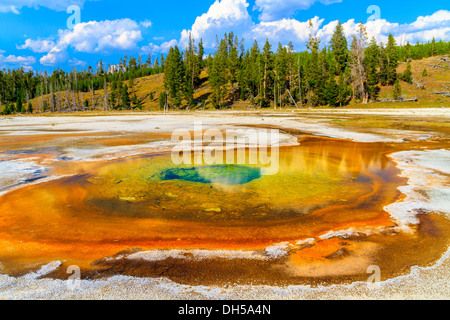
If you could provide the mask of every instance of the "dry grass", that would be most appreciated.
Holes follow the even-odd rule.
[[[411,84],[401,81],[402,91],[402,95],[406,98],[418,98],[421,105],[424,103],[431,104],[445,104],[448,106],[450,100],[442,95],[436,95],[435,92],[450,92],[450,70],[437,67],[433,68],[433,65],[437,65],[449,67],[448,62],[443,62],[441,57],[432,57],[421,60],[411,62],[412,72],[412,78],[418,83],[423,85],[425,89],[418,88],[416,84]],[[393,89],[391,85],[387,87],[382,87],[380,98],[392,98]],[[406,61],[399,64],[398,73],[403,73],[405,70],[407,65]],[[427,69],[428,76],[422,76],[424,69]]]

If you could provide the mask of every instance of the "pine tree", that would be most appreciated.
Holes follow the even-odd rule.
[[[234,42],[229,49],[228,59],[229,79],[231,86],[234,87],[238,80],[237,81],[238,74],[238,70],[240,66],[238,54],[238,48],[237,37]]]
[[[185,62],[186,76],[186,81],[190,82],[189,85],[192,86],[193,91],[198,85],[200,76],[201,68],[200,62],[197,53],[197,49],[190,33],[188,47],[186,48],[184,62]]]
[[[131,57],[129,61],[129,67],[128,69],[132,71],[136,70],[137,68],[138,70],[138,64],[136,58],[132,57]]]
[[[166,94],[165,92],[161,92],[158,99],[159,105],[160,110],[164,110],[166,106]]]
[[[329,64],[327,48],[325,46],[320,53],[319,56],[319,64],[321,69],[320,84],[319,88],[321,92],[321,96],[319,96],[319,100],[321,105],[325,105],[326,104],[325,95],[324,95],[327,83],[330,77],[330,64]]]
[[[372,38],[370,43],[365,52],[365,60],[364,60],[367,78],[367,91],[369,99],[377,100],[380,90],[381,89],[377,86],[379,82],[379,77],[378,70],[380,66],[380,53],[378,45],[375,38]]]
[[[274,100],[275,106],[283,107],[283,103],[282,99],[286,89],[289,85],[288,79],[289,77],[289,68],[288,51],[286,47],[284,47],[279,43],[275,60],[275,66],[274,71],[275,75],[274,88]]]
[[[412,47],[409,41],[408,41],[406,46],[405,47],[405,53],[404,60],[408,60],[408,59],[412,58]]]
[[[262,97],[260,97],[260,107],[268,107],[270,104],[271,92],[273,92],[271,89],[273,81],[273,54],[271,50],[271,46],[269,40],[267,39],[265,44],[263,50],[261,57],[262,73],[261,78],[262,76],[262,87],[261,89],[262,93]]]
[[[114,109],[116,108],[117,104],[117,83],[116,79],[114,79],[111,85],[111,92],[109,96],[110,101],[109,102],[110,106]]]
[[[383,44],[384,43],[381,43],[380,48],[380,58],[379,62],[380,66],[379,76],[381,85],[386,86],[388,83],[388,60],[387,56],[386,49]]]
[[[300,57],[299,55],[298,62],[298,100],[299,100],[302,107],[305,102],[306,92],[306,88],[305,83],[306,85],[305,72],[304,67],[300,62]]]
[[[122,68],[124,71],[128,71],[128,58],[126,55],[123,59],[122,64]]]
[[[261,55],[257,40],[255,40],[251,49],[247,54],[246,64],[242,64],[246,67],[245,73],[245,77],[247,81],[246,85],[250,100],[255,107],[257,103],[256,98],[260,95],[261,83],[261,59],[260,57]]]
[[[180,73],[177,66],[173,79],[177,89],[172,91],[172,96],[167,99],[180,105],[185,102],[191,106],[195,104],[194,93],[200,82],[198,79],[200,73],[207,64],[213,93],[209,99],[218,107],[222,107],[238,98],[249,102],[254,106],[267,106],[274,102],[277,107],[292,102],[298,101],[312,105],[333,104],[335,81],[339,90],[339,105],[348,104],[350,98],[363,101],[375,100],[378,94],[378,85],[394,85],[397,79],[412,83],[411,59],[420,59],[438,55],[447,55],[450,51],[450,42],[435,39],[426,43],[408,44],[398,47],[393,36],[389,36],[387,45],[377,44],[373,40],[366,50],[359,31],[351,51],[347,48],[342,25],[338,23],[329,47],[319,51],[319,39],[314,35],[312,23],[308,51],[295,54],[292,43],[287,46],[280,46],[275,54],[265,48],[270,47],[267,43],[261,53],[256,41],[251,49],[246,51],[242,40],[240,41],[231,33],[226,35],[223,44],[217,39],[216,54],[203,61],[204,51],[202,40],[198,45],[198,53],[192,38],[185,52],[180,54],[185,71]],[[132,80],[165,71],[159,66],[166,64],[165,55],[161,55],[161,60],[153,59],[150,53],[147,62],[142,65],[142,58],[125,57],[120,59],[120,65],[104,67],[102,61],[82,71],[72,70],[68,73],[60,69],[54,70],[50,76],[46,72],[38,73],[21,69],[13,70],[0,70],[0,105],[7,106],[0,109],[3,113],[27,112],[28,101],[35,101],[34,108],[39,111],[84,110],[84,97],[79,93],[90,93],[89,108],[99,107],[94,96],[95,91],[104,90],[102,105],[104,110],[122,107],[123,82],[126,81],[130,94],[134,93]],[[404,72],[397,75],[397,70],[399,61],[408,63]],[[424,70],[422,74],[426,76],[428,71]],[[339,82],[335,76],[339,74]]]
[[[134,88],[134,84],[135,80],[134,71],[131,71],[131,73],[129,77],[128,84],[128,88],[131,90],[135,89]]]
[[[326,87],[324,97],[327,104],[331,106],[336,107],[340,105],[339,93],[339,88],[337,84],[335,79],[333,77],[328,83]]]
[[[408,62],[407,65],[405,72],[401,75],[401,79],[406,82],[410,84],[414,83],[413,82],[412,77],[412,67],[410,62]]]
[[[128,87],[126,83],[122,88],[121,93],[121,102],[122,100],[121,107],[126,110],[127,110],[131,108],[130,100],[128,91]]]
[[[131,101],[135,108],[137,107],[139,101],[135,92],[132,97]]]
[[[10,111],[9,105],[6,105],[3,110],[2,113],[2,115],[10,115],[11,113],[11,109]]]
[[[337,74],[344,72],[348,59],[348,43],[344,33],[344,29],[341,23],[339,21],[331,40],[331,47],[335,60],[337,64],[337,71],[336,69]]]
[[[136,94],[135,92],[133,95],[132,102],[134,106],[135,109],[142,110],[143,108],[142,104],[141,103]]]
[[[394,38],[392,34],[390,34],[388,38],[388,43],[386,48],[387,70],[387,77],[386,81],[388,85],[394,85],[397,79],[398,58],[395,38]]]
[[[225,103],[225,99],[227,91],[228,90],[227,85],[229,81],[228,70],[228,43],[227,36],[224,37],[226,38],[222,40],[216,51],[214,58],[210,62],[209,71],[210,81],[212,89],[211,100],[214,107],[218,108],[222,108]]]
[[[203,59],[204,53],[204,48],[203,41],[204,40],[200,39],[198,50],[198,63],[200,67],[200,69],[201,71],[204,67],[204,63]]]
[[[433,56],[437,55],[436,54],[436,42],[435,37],[433,37],[431,45],[431,51],[430,55]]]
[[[196,103],[194,97],[194,88],[191,83],[189,78],[188,77],[185,81],[184,85],[183,92],[184,97],[187,102],[188,109],[195,107]],[[189,77],[189,76],[186,72],[186,76]]]
[[[17,99],[16,106],[16,111],[20,113],[24,113],[24,109],[20,95],[19,95]]]
[[[239,96],[240,100],[245,100],[248,98],[249,90],[249,83],[248,72],[247,67],[250,61],[249,56],[249,51],[247,51],[243,57],[241,59],[240,65],[238,71],[238,75],[237,79],[239,88]]]
[[[27,112],[31,114],[33,113],[33,108],[31,102],[28,102],[28,108]]]
[[[152,54],[151,52],[148,56],[147,60],[146,61],[146,65],[151,68],[152,66],[153,68],[153,63]]]
[[[163,73],[164,71],[165,66],[165,62],[166,62],[163,54],[161,54],[160,63],[160,68],[161,66]]]
[[[182,101],[182,95],[185,90],[185,67],[182,58],[182,56],[177,46],[170,49],[169,53],[165,62],[164,71],[164,86],[173,105],[177,108],[181,107]]]
[[[341,73],[339,77],[338,90],[339,88],[338,102],[339,106],[344,106],[348,105],[352,98],[352,91],[349,86],[345,79],[348,78],[349,80],[350,76],[349,70],[343,74]],[[347,71],[350,68],[346,68]]]
[[[188,47],[186,48],[184,61],[185,67],[185,77],[183,90],[184,96],[188,104],[189,108],[195,106],[194,92],[197,87],[199,83],[201,68],[197,53],[197,49],[190,33]]]

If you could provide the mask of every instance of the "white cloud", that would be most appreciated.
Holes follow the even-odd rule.
[[[16,14],[20,14],[20,10],[24,7],[34,8],[45,7],[52,10],[59,11],[66,11],[69,6],[73,5],[77,5],[82,7],[86,1],[97,1],[95,0],[1,0],[0,7],[0,13],[7,13],[11,12]]]
[[[180,45],[184,47],[188,44],[189,34],[191,34],[194,39],[198,40],[202,37],[205,47],[213,47],[215,44],[217,34],[221,38],[224,34],[232,31],[238,34],[246,31],[253,27],[254,23],[252,21],[247,9],[249,5],[246,0],[216,0],[209,9],[208,12],[198,17],[190,30],[183,30],[181,36]]]
[[[434,37],[438,42],[440,38],[445,40],[450,38],[450,27],[446,27],[437,29],[421,31],[406,34],[402,34],[395,37],[398,44],[405,45],[407,42],[414,43],[418,41],[421,42],[430,42]]]
[[[310,31],[308,21],[301,22],[295,19],[283,19],[275,21],[265,21],[255,24],[252,20],[248,12],[249,3],[245,0],[216,0],[205,14],[199,16],[189,30],[182,30],[180,41],[172,40],[172,42],[178,44],[182,49],[188,45],[189,33],[198,42],[201,38],[205,47],[211,49],[215,48],[217,35],[221,39],[225,33],[233,32],[240,38],[245,38],[246,44],[250,46],[254,39],[262,42],[268,39],[274,44],[278,42],[287,42],[291,41],[295,44],[302,44],[307,41]],[[312,20],[314,24],[314,33],[318,31],[324,20],[314,16]],[[160,47],[151,44],[153,53]],[[144,48],[148,51],[149,45]],[[168,41],[165,45],[167,48]]]
[[[0,67],[4,68],[5,67],[23,67],[27,69],[29,69],[31,65],[35,64],[36,62],[36,58],[31,56],[18,56],[12,55],[4,56],[5,51],[1,50],[0,51]]]
[[[145,21],[140,22],[140,25],[145,28],[150,28],[152,25],[152,21],[148,20],[143,20]]]
[[[365,25],[369,40],[373,37],[379,42],[387,43],[389,33],[393,34],[398,44],[404,45],[408,40],[410,43],[431,41],[433,37],[437,40],[448,40],[450,37],[450,11],[445,10],[441,10],[431,15],[418,17],[416,21],[408,24],[401,24],[381,19],[367,22]],[[255,28],[246,34],[251,35],[257,39],[268,38],[274,45],[277,41],[286,44],[291,40],[297,49],[303,49],[310,33],[307,21],[303,22],[293,19],[281,19],[281,20],[269,22],[261,22],[253,27]],[[316,17],[312,20],[315,28],[314,31],[320,39],[322,44],[328,45],[339,21],[332,21],[327,24],[323,25],[324,20]],[[357,33],[358,25],[353,18],[342,24],[346,36],[351,42],[351,36]]]
[[[267,0],[256,0],[254,9],[261,10],[263,17],[261,22],[257,23],[253,22],[248,12],[249,5],[247,0],[216,0],[210,7],[208,11],[197,18],[191,28],[182,31],[179,40],[171,40],[160,45],[150,44],[141,49],[145,52],[168,52],[170,46],[178,45],[183,50],[188,43],[189,33],[198,42],[201,38],[206,49],[215,49],[216,37],[222,38],[225,33],[233,32],[240,38],[244,38],[248,47],[256,39],[260,44],[267,39],[275,46],[279,42],[286,46],[291,40],[296,50],[304,50],[310,34],[309,20],[301,21],[287,17],[298,9],[307,9],[315,3],[321,3],[326,5],[343,1],[341,0],[287,0],[283,1]],[[389,33],[393,34],[399,44],[403,44],[407,41],[413,42],[420,41],[429,41],[434,37],[438,40],[448,40],[450,24],[450,11],[440,10],[431,15],[418,17],[413,23],[400,24],[382,19],[370,21],[365,24],[369,39],[375,37],[378,42],[386,43]],[[325,20],[315,16],[312,20],[314,27],[312,31],[320,38],[322,45],[328,45],[338,23],[337,19],[324,25]],[[356,34],[358,30],[358,24],[353,18],[342,23],[344,32],[350,43],[352,35]],[[283,15],[282,19],[271,19]],[[270,17],[271,21],[264,21]]]
[[[2,58],[2,62],[9,64],[18,65],[30,65],[35,63],[36,61],[36,59],[34,57],[30,56],[24,57],[26,56],[21,56],[9,55],[9,56]]]
[[[75,58],[68,60],[69,64],[69,65],[74,66],[80,66],[85,67],[87,64],[87,62],[79,60]]]
[[[421,16],[411,23],[401,24],[381,19],[368,22],[365,25],[369,39],[375,37],[378,42],[386,43],[389,34],[393,34],[398,44],[404,45],[409,41],[410,43],[421,42],[428,42],[435,38],[438,40],[447,40],[450,36],[450,11],[445,10],[441,10],[429,16]],[[349,36],[357,32],[357,25],[353,19],[343,24],[346,35]]]
[[[286,44],[291,41],[295,44],[306,43],[311,32],[309,25],[309,21],[300,22],[300,21],[293,19],[284,19],[272,22],[262,22],[255,26],[247,35],[251,38],[261,41],[265,41],[267,38],[273,44],[280,42]],[[310,20],[313,22],[313,27],[312,31],[315,35],[319,31],[324,19],[320,19],[318,16]]]
[[[444,10],[440,10],[429,16],[422,16],[418,17],[416,21],[410,25],[412,28],[417,30],[444,27],[448,27],[450,24],[450,11]]]
[[[48,54],[44,56],[40,59],[40,63],[45,66],[53,66],[66,60],[67,60],[68,55],[65,49],[66,48],[60,48],[56,45]]]
[[[137,43],[142,40],[142,35],[138,23],[130,19],[119,19],[119,20],[92,21],[75,25],[74,30],[59,30],[57,40],[52,47],[50,40],[27,40],[21,48],[28,48],[34,50],[43,50],[39,52],[47,52],[49,53],[40,59],[42,65],[51,66],[66,60],[68,56],[67,49],[72,48],[78,52],[107,54],[119,50],[123,51],[137,49]]]
[[[450,11],[446,10],[440,10],[431,15],[425,16],[419,16],[416,21],[410,24],[405,24],[401,25],[397,24],[392,24],[391,31],[399,44],[405,44],[409,41],[411,43],[418,42],[429,42],[434,38],[438,40],[448,40],[450,37]]]
[[[19,46],[16,47],[21,50],[25,49],[29,49],[36,53],[42,53],[51,51],[51,49],[55,46],[55,42],[51,40],[37,40],[27,39],[23,45]]]
[[[174,39],[173,40],[166,42],[165,42],[160,45],[156,45],[152,43],[149,44],[149,45],[142,47],[142,52],[146,54],[155,53],[168,53],[171,47],[178,45],[178,41]]]
[[[310,33],[308,20],[302,21],[288,17],[297,10],[306,9],[315,3],[332,4],[342,0],[288,0],[284,1],[264,0],[256,0],[255,8],[261,11],[262,21],[255,23],[250,16],[248,0],[215,0],[206,13],[197,17],[191,28],[182,31],[179,38],[159,44],[150,43],[140,49],[144,53],[167,53],[172,46],[178,45],[181,49],[185,48],[188,42],[189,34],[198,42],[201,38],[206,49],[214,49],[216,42],[216,35],[221,39],[225,33],[233,32],[240,38],[245,38],[247,47],[256,39],[261,43],[268,38],[274,46],[279,42],[285,45],[292,41],[296,50],[304,50]],[[57,37],[41,40],[35,40],[29,39],[16,48],[23,49],[28,49],[38,53],[47,52],[40,60],[41,64],[49,66],[68,61],[68,50],[72,49],[76,52],[106,54],[118,51],[134,50],[138,49],[137,45],[142,39],[141,29],[151,27],[152,23],[148,20],[137,22],[130,19],[120,19],[111,21],[93,21],[77,24],[73,30],[59,30]],[[387,36],[391,33],[395,36],[399,44],[418,41],[429,41],[434,37],[438,40],[448,40],[450,33],[450,10],[440,10],[431,15],[418,17],[414,22],[401,24],[383,19],[367,22],[366,26],[369,38],[374,37],[380,42],[387,42]],[[338,21],[331,21],[324,24],[325,20],[315,16],[312,20],[314,25],[313,32],[320,37],[322,45],[328,45]],[[343,22],[344,33],[350,40],[351,36],[357,32],[358,25],[353,18]],[[52,1],[31,1],[19,0],[13,3],[44,3],[56,9],[60,4],[68,1],[54,1],[59,3],[51,5]],[[163,38],[153,37],[152,41],[163,41]],[[3,6],[11,0],[4,0]],[[85,0],[78,0],[81,4]],[[76,62],[72,57],[72,64]]]
[[[92,21],[75,25],[74,30],[65,30],[59,32],[59,36],[58,45],[75,48],[76,51],[88,53],[103,53],[115,50],[128,50],[136,48],[137,43],[143,39],[137,23],[130,19],[120,19],[111,21],[107,20],[98,22]]]
[[[279,19],[284,19],[291,16],[300,10],[306,10],[310,8],[314,3],[319,2],[326,5],[343,2],[340,0],[282,0],[284,1],[276,0],[256,0],[255,3],[254,10],[262,11],[259,17],[260,21],[273,21]]]

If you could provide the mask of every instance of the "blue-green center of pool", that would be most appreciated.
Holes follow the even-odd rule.
[[[189,168],[172,168],[163,171],[160,176],[162,180],[177,180],[202,183],[207,184],[212,184],[217,183],[225,185],[243,185],[248,183],[261,177],[261,172],[260,168],[254,168],[245,166],[233,165],[215,165],[213,166],[201,166]]]

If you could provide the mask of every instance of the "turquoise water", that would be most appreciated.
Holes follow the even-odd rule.
[[[245,166],[233,165],[217,165],[213,166],[203,166],[188,168],[173,168],[163,171],[160,176],[162,180],[177,180],[202,183],[207,184],[219,183],[220,184],[233,186],[234,185],[243,185],[248,183],[261,177],[261,172],[260,168],[253,168]]]

